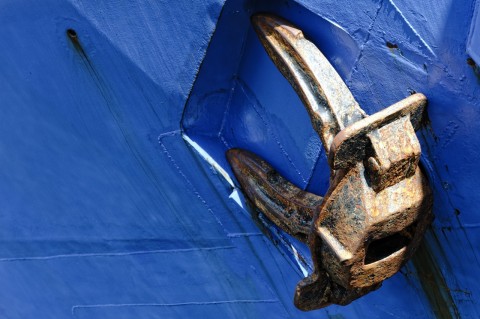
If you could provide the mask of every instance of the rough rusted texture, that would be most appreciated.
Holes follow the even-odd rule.
[[[269,164],[253,153],[239,149],[230,149],[227,153],[228,160],[231,165],[235,175],[246,195],[258,209],[262,211],[265,215],[277,225],[290,234],[305,242],[310,232],[310,228],[313,216],[322,202],[322,197],[304,191],[289,182],[276,172]]]
[[[315,45],[306,39],[301,31],[286,21],[279,18],[266,15],[256,15],[252,17],[252,22],[261,42],[274,63],[290,83],[300,97],[310,116],[313,127],[320,137],[327,152],[335,136],[338,132],[366,116],[359,106],[348,88],[335,70]]]
[[[329,155],[331,174],[330,188],[324,198],[303,191],[288,182],[263,160],[248,151],[236,149],[227,151],[227,157],[246,196],[276,224],[293,235],[303,239],[308,233],[308,242],[314,264],[314,272],[298,284],[295,295],[295,305],[302,310],[312,310],[334,303],[344,305],[379,287],[382,281],[396,273],[415,251],[433,217],[431,212],[432,194],[429,185],[418,164],[421,151],[415,131],[420,125],[426,104],[426,97],[421,94],[415,94],[371,116],[365,115],[337,73],[317,48],[303,37],[302,32],[284,20],[269,15],[256,15],[252,20],[259,37],[267,52],[283,74],[290,82],[302,100],[310,115],[313,126],[320,136]]]
[[[314,231],[321,239],[321,267],[325,268],[334,281],[346,288],[356,288],[367,287],[379,283],[397,272],[419,243],[425,227],[430,221],[430,215],[424,213],[429,211],[431,195],[425,179],[418,168],[415,175],[377,193],[368,186],[365,169],[362,163],[358,163],[355,167],[349,170],[332,192],[326,196],[319,218],[314,221]]]
[[[370,178],[371,186],[377,192],[385,188],[396,184],[402,180],[415,174],[416,167],[417,167],[421,152],[420,145],[407,115],[383,127],[374,130],[367,135],[370,141],[372,156],[368,158],[366,166],[368,170],[368,174]]]
[[[417,129],[420,125],[425,106],[427,101],[424,95],[420,93],[416,93],[381,111],[355,123],[340,132],[334,139],[330,147],[329,160],[329,164],[333,169],[346,168],[363,159],[368,151],[369,141],[373,138],[368,135],[396,120],[407,116],[414,129]]]

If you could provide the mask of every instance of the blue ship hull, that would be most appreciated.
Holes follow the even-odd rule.
[[[445,1],[375,0],[356,3],[349,0],[244,1],[240,0],[168,1],[7,1],[0,3],[0,201],[0,318],[418,318],[479,318],[480,182],[480,80],[475,60],[475,26],[474,1]],[[417,134],[422,145],[422,164],[433,188],[435,220],[413,260],[377,290],[347,306],[332,306],[308,313],[297,310],[292,301],[296,283],[311,270],[307,248],[265,221],[262,229],[251,219],[223,154],[229,147],[245,147],[268,159],[286,177],[305,190],[323,195],[329,183],[326,157],[298,97],[265,54],[249,23],[252,12],[271,11],[294,22],[326,55],[369,115],[417,91],[428,97],[429,124]]]

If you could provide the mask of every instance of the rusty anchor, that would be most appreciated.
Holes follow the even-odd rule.
[[[333,303],[345,305],[379,287],[382,281],[396,273],[415,251],[432,219],[432,193],[427,181],[418,164],[421,152],[420,145],[415,133],[421,124],[427,101],[425,96],[417,93],[371,116],[367,116],[361,109],[344,82],[316,46],[305,38],[301,30],[285,20],[272,15],[259,14],[252,17],[253,26],[270,58],[294,88],[309,113],[313,127],[320,137],[327,152],[331,175],[329,188],[324,198],[304,191],[289,182],[279,174],[263,159],[247,150],[231,149],[227,151],[227,158],[240,185],[249,202],[283,230],[309,244],[315,271],[297,284],[294,300],[295,306],[304,311],[321,308]]]

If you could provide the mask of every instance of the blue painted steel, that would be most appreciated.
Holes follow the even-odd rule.
[[[473,14],[471,27],[470,34],[468,39],[467,48],[467,52],[473,59],[477,64],[480,63],[480,5],[477,1],[475,8],[474,14]]]
[[[473,12],[473,1],[372,0],[358,3],[347,0],[249,1],[233,0],[177,1],[44,1],[40,3],[14,0],[0,3],[0,134],[0,195],[3,203],[0,215],[0,318],[174,318],[182,317],[294,318],[478,317],[480,224],[478,195],[480,175],[479,134],[479,79],[467,61],[466,43]],[[261,154],[297,185],[318,193],[324,192],[328,182],[324,155],[299,100],[265,55],[249,25],[249,14],[263,10],[276,12],[298,24],[332,62],[366,112],[373,113],[417,90],[428,96],[430,125],[420,133],[424,153],[423,162],[434,189],[436,219],[418,259],[385,283],[381,289],[345,307],[334,306],[312,313],[300,313],[292,304],[293,287],[302,276],[286,252],[262,235],[247,213],[230,200],[231,187],[183,141],[181,128],[225,167],[223,152],[227,146],[244,146]],[[65,30],[75,29],[79,44],[73,43]]]
[[[227,1],[188,104],[183,122],[186,133],[212,155],[215,160],[228,171],[223,152],[230,147],[242,147],[254,151],[270,161],[281,173],[300,187],[319,194],[324,194],[328,181],[328,168],[320,143],[311,127],[306,113],[296,95],[265,54],[249,24],[248,18],[251,13],[261,11],[274,12],[294,22],[321,49],[343,77],[362,107],[369,113],[373,113],[407,96],[413,91],[424,92],[429,99],[429,124],[420,134],[424,155],[422,160],[435,192],[435,213],[437,218],[414,262],[407,265],[401,273],[385,283],[383,288],[346,308],[331,308],[327,310],[349,317],[355,316],[347,311],[366,303],[372,306],[364,312],[354,312],[358,317],[478,317],[476,305],[479,239],[475,229],[479,227],[476,211],[479,170],[474,163],[478,160],[478,136],[473,132],[478,126],[478,80],[465,51],[474,2],[456,4],[449,0],[435,6],[435,10],[430,10],[433,4],[410,1],[377,1],[352,4],[348,1],[312,1],[256,2],[245,5],[235,1]],[[400,287],[390,291],[388,284],[397,280]],[[233,43],[230,38],[242,39]],[[458,245],[467,249],[458,250]]]

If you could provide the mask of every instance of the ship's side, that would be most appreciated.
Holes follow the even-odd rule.
[[[479,76],[476,58],[475,39],[469,38],[476,23],[475,1],[442,1],[376,0],[357,2],[345,0],[250,1],[235,0],[173,1],[6,1],[0,4],[0,230],[0,317],[9,318],[346,318],[477,318],[479,313],[479,238],[480,144]],[[292,303],[296,283],[308,273],[309,262],[297,259],[309,251],[292,240],[294,251],[275,228],[265,229],[252,220],[223,154],[227,148],[243,146],[261,155],[297,186],[322,196],[329,182],[326,156],[297,95],[266,55],[250,25],[251,14],[270,11],[296,23],[330,61],[364,109],[372,114],[417,91],[428,97],[428,121],[418,134],[422,150],[421,164],[433,190],[435,219],[413,260],[377,290],[345,307],[332,306],[314,312],[300,312]]]

